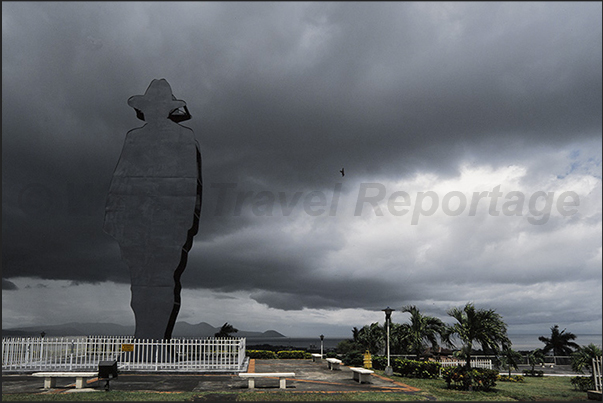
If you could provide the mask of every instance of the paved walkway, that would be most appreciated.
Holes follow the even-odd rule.
[[[421,392],[420,390],[372,373],[369,383],[360,384],[353,379],[352,372],[346,365],[336,370],[329,370],[326,361],[298,360],[250,360],[248,372],[294,372],[296,377],[287,379],[287,391],[311,393],[316,392],[328,393],[361,392],[371,391],[412,394]],[[184,391],[195,392],[238,392],[247,391],[248,381],[232,374],[146,374],[120,373],[118,377],[110,382],[110,390],[172,392]],[[74,379],[66,378],[58,378],[56,388],[49,391],[43,388],[43,379],[27,375],[2,375],[2,393],[65,393],[104,390],[105,382],[91,379],[83,389],[75,389]],[[277,378],[257,378],[255,392],[279,391],[279,382]]]
[[[337,391],[392,391],[414,393],[420,390],[375,374],[370,375],[370,383],[360,384],[353,379],[352,371],[346,366],[341,366],[336,370],[329,370],[326,361],[313,362],[309,360],[255,360],[255,369],[253,360],[250,364],[249,372],[295,372],[296,377],[287,380],[288,390]],[[276,380],[264,379],[257,379],[256,387],[276,385]]]

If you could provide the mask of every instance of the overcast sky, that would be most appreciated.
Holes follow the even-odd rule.
[[[202,151],[203,203],[200,225],[182,280],[184,297],[178,320],[219,326],[226,321],[245,331],[274,329],[288,336],[351,336],[351,327],[384,321],[383,308],[414,304],[424,313],[451,322],[446,310],[470,302],[502,314],[510,333],[548,333],[554,323],[575,333],[602,333],[601,285],[602,7],[600,2],[508,3],[344,3],[2,2],[2,328],[77,321],[133,324],[127,266],[120,260],[119,244],[102,230],[107,192],[127,131],[143,125],[126,101],[130,96],[143,94],[153,79],[166,78],[177,98],[186,101],[193,119],[181,124],[193,129]],[[394,311],[393,322],[404,323],[409,315]]]

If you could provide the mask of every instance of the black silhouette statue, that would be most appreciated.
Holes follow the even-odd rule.
[[[170,86],[165,79],[152,80],[144,95],[132,96],[127,103],[135,109],[137,117],[147,123],[143,127],[131,130],[126,135],[125,142],[111,182],[106,205],[104,230],[119,242],[122,258],[129,267],[131,280],[131,304],[136,320],[135,337],[146,339],[170,339],[180,307],[181,277],[187,262],[187,256],[198,228],[201,206],[202,186],[200,150],[192,130],[177,123],[191,118],[185,102],[174,97]]]

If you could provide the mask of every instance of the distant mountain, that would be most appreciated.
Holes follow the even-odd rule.
[[[219,331],[221,327],[214,327],[204,322],[200,322],[199,324],[193,325],[186,322],[177,322],[174,327],[173,336],[176,337],[212,337]],[[231,335],[238,337],[245,337],[249,338],[260,337],[286,337],[280,333],[273,330],[269,330],[264,332],[250,331],[239,330],[239,331]]]
[[[99,335],[126,336],[134,335],[134,325],[127,326],[110,323],[84,323],[72,322],[67,324],[57,325],[24,327],[20,328],[2,329],[2,337],[38,337],[43,332],[50,337]],[[177,322],[174,328],[173,337],[211,337],[220,330],[220,327],[214,327],[207,323],[203,322],[196,324],[192,324],[185,322]],[[252,338],[259,337],[265,338],[270,337],[286,337],[279,332],[272,330],[261,332],[239,330],[232,336]]]
[[[40,326],[35,326],[7,329],[2,329],[2,336],[26,336],[37,337],[43,332],[50,337],[73,336],[100,335],[129,336],[134,334],[134,326],[126,326],[110,323],[84,323],[72,322],[68,324]]]
[[[261,337],[287,337],[282,334],[274,330],[270,330],[263,332],[261,335]]]
[[[267,330],[269,331],[262,332],[240,331],[236,333],[235,332],[235,336],[250,338],[264,338],[283,337],[287,337],[282,334],[274,330]]]
[[[197,324],[191,324],[187,322],[176,322],[173,332],[173,337],[210,337],[220,330],[220,328],[214,327],[205,322],[201,322]]]

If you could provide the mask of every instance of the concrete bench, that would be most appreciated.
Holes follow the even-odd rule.
[[[249,389],[255,389],[255,378],[279,378],[279,387],[282,389],[286,389],[286,378],[294,378],[296,373],[238,373],[239,377],[248,378],[248,385]]]
[[[321,360],[322,359],[322,355],[317,353],[313,353],[312,355],[311,353],[313,362],[316,362],[317,359]]]
[[[353,379],[358,381],[360,383],[364,382],[368,382],[368,377],[375,371],[369,370],[364,368],[350,367],[351,372],[352,371],[353,375]]]
[[[337,366],[342,364],[342,361],[338,359],[334,358],[328,358],[326,359],[328,367],[328,368],[332,370],[336,369],[336,365]]]
[[[33,376],[40,377],[44,377],[44,388],[47,389],[54,388],[56,385],[56,378],[76,378],[76,384],[75,382],[76,389],[81,389],[84,384],[84,378],[90,378],[98,376],[98,372],[37,372],[32,374]]]

